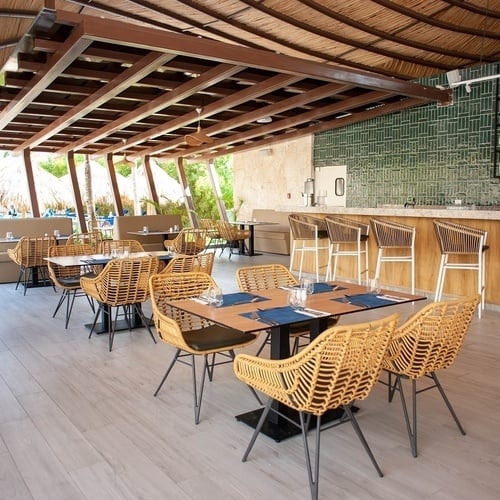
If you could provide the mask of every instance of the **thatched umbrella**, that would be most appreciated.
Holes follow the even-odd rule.
[[[13,205],[19,213],[31,212],[31,201],[29,197],[29,193],[24,162],[23,157],[13,156],[0,157],[0,202],[2,207],[9,207]],[[34,180],[40,211],[43,213],[47,208],[59,209],[73,205],[74,201],[72,191],[66,188],[60,179],[51,174],[37,165],[33,165],[33,170]]]
[[[176,180],[171,177],[155,162],[151,160],[151,168],[156,189],[159,198],[176,203],[182,202],[183,198],[183,194],[181,186]],[[135,175],[131,175],[126,178],[122,178],[120,185],[120,191],[134,200],[138,201],[146,199],[151,199],[151,195],[144,168],[144,166],[138,166]]]

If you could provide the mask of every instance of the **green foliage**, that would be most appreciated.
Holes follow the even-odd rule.
[[[190,163],[185,165],[186,176],[196,212],[199,218],[219,218],[216,201],[209,178],[208,179],[206,161]],[[228,155],[215,159],[214,164],[220,185],[221,195],[227,210],[234,209],[233,191],[233,179],[232,156]],[[173,160],[168,162],[160,163],[161,168],[167,172],[170,176],[179,181],[176,164]],[[239,200],[240,206],[243,201]]]

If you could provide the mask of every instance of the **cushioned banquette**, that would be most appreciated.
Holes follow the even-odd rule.
[[[38,236],[46,234],[52,235],[55,230],[59,230],[62,235],[68,235],[72,233],[72,219],[68,217],[53,217],[33,218],[15,217],[13,218],[4,218],[0,219],[0,283],[16,282],[19,272],[19,266],[10,259],[7,253],[7,248],[13,248],[17,245],[17,240],[9,241],[5,240],[7,232],[11,232],[15,238],[26,236]]]
[[[272,209],[253,209],[252,216],[254,220],[262,222],[272,222],[276,224],[255,226],[255,251],[260,252],[281,254],[286,255],[290,255],[290,229],[288,221],[288,213],[284,212],[278,212]]]
[[[181,227],[181,215],[145,215],[143,216],[117,216],[114,220],[114,226],[113,239],[133,239],[139,241],[143,246],[146,251],[164,250],[164,235],[143,235],[129,234],[130,231],[142,231],[145,225],[150,232],[167,230],[176,226]]]

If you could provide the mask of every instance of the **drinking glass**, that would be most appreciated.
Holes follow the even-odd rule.
[[[288,299],[289,304],[293,309],[297,309],[302,308],[305,306],[307,291],[303,288],[295,288],[289,290]]]
[[[381,289],[380,285],[379,280],[375,278],[372,278],[368,280],[368,288],[371,293],[378,294],[381,292]]]
[[[306,293],[309,295],[313,294],[314,290],[314,282],[312,279],[306,278],[302,278],[300,282],[300,287],[306,290]]]
[[[217,286],[212,286],[209,291],[209,303],[215,306],[216,307],[218,307],[222,306],[223,302],[223,293],[221,289]]]

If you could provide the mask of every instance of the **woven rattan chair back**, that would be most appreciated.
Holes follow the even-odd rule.
[[[480,255],[486,244],[487,232],[482,230],[448,221],[442,220],[434,220],[433,222],[437,238],[440,248],[442,254]]]
[[[97,254],[101,253],[102,249],[102,245],[103,239],[101,231],[92,231],[85,233],[77,233],[71,234],[68,238],[66,242],[67,245],[82,244],[86,244],[90,245],[92,251],[89,253],[93,254]]]
[[[17,264],[26,268],[41,266],[46,266],[46,261],[44,260],[48,255],[48,250],[50,246],[56,245],[56,240],[54,236],[35,236],[31,237],[22,237],[18,242],[15,248],[7,250],[9,255]]]
[[[130,326],[130,313],[133,312],[138,315],[155,343],[156,341],[140,305],[149,298],[149,278],[158,271],[159,262],[156,257],[149,257],[123,258],[112,259],[95,278],[82,277],[80,281],[81,287],[86,294],[99,302],[99,308],[95,316],[89,337],[91,337],[98,318],[102,312],[107,311],[109,340],[109,352],[112,349],[117,320],[117,314],[120,307],[124,308],[126,319]],[[113,307],[117,308],[114,321],[112,320],[111,311]]]
[[[49,274],[55,285],[61,288],[80,288],[80,283],[68,283],[68,280],[87,274],[88,270],[83,266],[78,265],[74,266],[62,266],[48,261]],[[80,256],[91,255],[93,252],[93,248],[87,243],[83,243],[85,244],[59,245],[49,247],[48,252],[48,257],[71,256]]]
[[[476,289],[477,293],[481,295],[481,303],[478,309],[478,315],[480,319],[485,303],[485,267],[486,263],[485,259],[487,232],[476,228],[444,220],[434,220],[433,223],[441,254],[440,264],[436,286],[435,297],[435,301],[440,301],[442,296],[444,285],[446,271],[450,269],[460,270],[464,271],[471,270],[477,273],[477,284]],[[450,261],[449,256],[454,256]]]
[[[124,258],[114,259],[109,262],[95,279],[91,280],[82,279],[81,283],[84,291],[98,300],[99,302],[104,303],[112,307],[141,303],[147,299],[149,294],[149,280],[150,276],[156,273],[158,268],[158,259],[155,257],[141,257],[137,258]]]
[[[294,409],[319,416],[328,410],[366,398],[379,377],[385,352],[397,324],[398,315],[395,314],[387,318],[366,323],[331,327],[321,334],[299,353],[285,361],[270,360],[242,354],[236,357],[234,368],[237,376],[246,383]]]
[[[408,248],[413,247],[415,235],[415,228],[413,227],[392,221],[373,218],[370,221],[378,248]]]
[[[175,255],[168,263],[165,267],[160,273],[173,273],[194,272],[196,265],[196,255]]]
[[[413,456],[417,457],[417,395],[434,388],[438,389],[448,409],[461,433],[465,432],[435,372],[449,367],[453,364],[462,347],[480,297],[480,295],[457,300],[432,303],[420,310],[397,329],[384,357],[382,366],[388,373],[388,394],[390,402],[395,392],[399,392],[403,409],[403,413]],[[411,378],[411,399],[412,411],[408,411],[403,385],[403,379]],[[424,388],[418,390],[417,381],[425,377],[426,381]],[[432,379],[434,385],[429,385],[428,379]]]
[[[368,277],[368,238],[370,226],[364,223],[341,217],[326,216],[325,221],[330,242],[329,249],[329,258],[326,278],[333,280],[336,278],[337,262],[338,257],[353,256],[357,258],[357,274],[358,284],[361,284],[361,274],[365,272]],[[364,269],[361,268],[361,256],[364,255]]]
[[[144,248],[140,242],[136,240],[121,239],[119,240],[104,240],[102,243],[102,253],[109,255],[112,254],[112,250],[117,250],[122,251],[126,248],[128,248],[130,253],[136,253],[145,252]]]
[[[435,302],[426,306],[410,318],[398,328],[384,358],[383,368],[390,371],[404,375],[412,379],[416,379],[441,369],[449,367],[455,360],[462,346],[479,300],[478,296],[463,299],[439,302]]]
[[[20,266],[20,269],[16,285],[16,291],[23,278],[24,294],[26,294],[29,280],[35,270],[45,282],[50,282],[48,275],[47,263],[45,259],[48,255],[48,250],[50,246],[56,245],[56,238],[51,235],[44,236],[22,237],[13,249],[7,249],[7,253],[10,259]]]
[[[208,321],[198,316],[192,315],[170,305],[166,302],[183,299],[199,297],[216,283],[211,276],[202,272],[186,272],[184,273],[162,273],[151,277],[149,284],[153,311],[153,316],[158,333],[162,340],[178,348],[192,353],[196,352],[185,341],[182,333],[202,328],[212,324]]]
[[[221,251],[221,255],[226,247],[230,248],[229,249],[229,260],[232,254],[232,250],[234,246],[241,243],[241,247],[245,246],[244,240],[250,238],[250,230],[241,229],[227,221],[217,220],[217,225],[219,233],[221,239],[225,241],[225,245],[223,246]]]
[[[269,264],[265,265],[261,265],[241,267],[236,270],[236,277],[238,284],[240,290],[246,292],[254,292],[260,290],[266,290],[280,287],[281,286],[294,286],[298,284],[297,280],[289,270],[284,265],[278,264]]]
[[[298,277],[301,278],[304,258],[305,253],[313,253],[315,266],[316,280],[319,281],[319,252],[329,250],[329,241],[324,220],[300,214],[290,214],[288,218],[293,239],[289,270],[294,270],[296,256],[299,260],[298,269]]]
[[[333,327],[326,330],[295,356],[282,360],[270,360],[243,354],[237,356],[234,363],[234,370],[238,378],[253,388],[267,395],[269,399],[242,459],[246,460],[269,412],[273,401],[278,401],[299,412],[312,499],[318,499],[319,462],[320,458],[321,417],[327,410],[342,408],[348,417],[379,475],[382,473],[363,435],[350,406],[354,401],[364,399],[368,396],[379,377],[381,366],[387,346],[397,325],[399,315],[395,314],[386,318],[367,323]],[[316,435],[315,458],[311,458],[308,445],[309,423],[309,415],[316,415]]]
[[[396,262],[405,263],[410,263],[411,285],[411,293],[415,294],[415,239],[416,231],[414,227],[391,221],[374,218],[371,218],[370,222],[378,249],[375,276],[376,281],[380,279],[381,267],[382,263],[392,263]]]
[[[207,229],[189,228],[183,228],[174,239],[165,241],[165,247],[170,249],[179,254],[186,255],[197,255],[205,250],[207,243]]]

